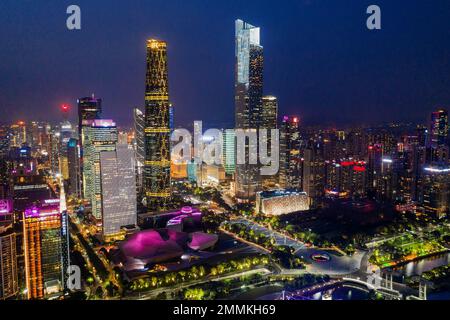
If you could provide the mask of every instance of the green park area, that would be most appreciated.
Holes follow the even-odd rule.
[[[389,241],[385,242],[377,247],[370,258],[370,262],[381,267],[387,267],[411,261],[428,256],[444,252],[447,250],[440,239],[418,237],[413,234],[408,234]]]
[[[265,266],[269,264],[269,257],[262,255],[256,255],[258,256],[248,257],[221,262],[215,265],[194,265],[188,269],[171,272],[166,272],[160,276],[155,275],[137,279],[132,281],[129,285],[129,290],[137,292],[142,291],[146,291],[162,287],[168,287],[170,286],[199,281],[204,281],[208,279],[212,279],[229,274],[251,270],[258,266]]]

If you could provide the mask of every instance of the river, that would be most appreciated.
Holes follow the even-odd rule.
[[[403,276],[408,277],[416,275],[420,275],[425,272],[429,271],[436,268],[450,264],[450,252],[446,253],[410,262],[400,267],[394,269],[396,274]]]

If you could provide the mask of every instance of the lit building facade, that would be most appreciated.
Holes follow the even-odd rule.
[[[446,217],[450,211],[450,166],[438,166],[434,165],[432,166],[425,166],[423,170],[422,185],[423,200],[422,204],[425,213],[435,218],[439,218],[440,219]]]
[[[24,121],[20,121],[15,124],[11,125],[10,130],[11,137],[10,138],[10,146],[13,147],[21,147],[22,145],[27,143],[27,129],[26,124]]]
[[[136,195],[135,164],[134,152],[131,146],[123,144],[117,144],[115,151],[105,151],[100,153],[100,162],[102,198],[102,233],[105,240],[120,236],[121,227],[125,226],[136,225],[137,221]]]
[[[309,200],[307,194],[293,189],[289,189],[285,190],[279,190],[258,192],[256,196],[256,212],[268,215],[272,215],[277,216],[301,211],[305,211],[309,210]]]
[[[0,300],[8,299],[17,295],[19,290],[18,281],[17,253],[16,246],[16,233],[14,232],[12,222],[8,222],[4,221],[6,215],[11,216],[8,201],[0,200]],[[2,213],[3,210],[9,213]]]
[[[79,140],[81,143],[81,147],[83,144],[83,128],[90,126],[92,121],[96,119],[100,119],[102,112],[102,99],[98,99],[93,96],[91,97],[86,97],[78,99],[77,104],[78,102],[78,117],[79,122],[78,124],[79,136]]]
[[[101,221],[102,213],[102,197],[100,163],[100,153],[107,151],[116,151],[117,135],[117,128],[115,122],[111,120],[103,119],[101,120],[94,120],[90,126],[85,128],[83,131],[85,135],[83,179],[83,190],[84,198],[90,201],[92,209],[92,215],[98,222]]]
[[[345,198],[346,197],[365,197],[366,193],[366,163],[363,161],[356,161],[352,159],[348,159],[337,162],[335,161],[331,162],[326,160],[326,189],[325,191],[328,196]]]
[[[80,150],[78,140],[73,138],[68,141],[67,148],[68,169],[69,173],[68,190],[69,195],[72,195],[78,198],[82,197],[81,196],[81,183],[80,160]]]
[[[298,117],[292,116],[284,116],[281,126],[280,133],[280,163],[279,176],[280,186],[283,188],[292,188],[300,190],[301,188],[301,167],[300,142],[299,122]]]
[[[241,20],[235,20],[235,125],[236,129],[253,130],[259,130],[261,123],[262,101],[263,91],[263,48],[260,44],[260,28],[254,26]],[[258,165],[249,164],[247,159],[245,164],[240,164],[236,166],[236,197],[240,200],[245,202],[254,200],[257,192],[261,189],[261,180]],[[246,143],[246,160],[249,154],[258,152],[257,146],[251,146]]]
[[[441,109],[434,112],[432,112],[430,122],[429,138],[429,142],[430,146],[435,148],[441,146],[446,145],[447,141],[448,133],[448,113],[445,109]]]
[[[223,137],[223,142],[222,163],[226,173],[230,175],[234,174],[236,169],[236,136],[234,130],[226,129],[228,130],[224,130]]]
[[[68,143],[70,139],[71,139],[73,135],[73,131],[71,123],[69,121],[65,121],[61,123],[60,128],[59,146],[60,160],[60,172],[65,180],[69,180],[68,156]]]
[[[302,190],[306,192],[311,200],[310,205],[314,208],[320,207],[321,203],[320,202],[324,195],[325,191],[326,178],[325,175],[325,162],[323,154],[323,144],[317,141],[310,141],[309,146],[303,150],[302,167]]]
[[[28,299],[41,299],[61,291],[64,277],[63,273],[62,252],[63,245],[62,240],[62,221],[61,214],[59,210],[59,204],[51,204],[41,207],[32,207],[25,210],[23,220],[24,250],[25,260],[27,295]]]
[[[134,144],[136,167],[135,165],[136,173],[136,187],[139,198],[142,198],[143,188],[143,177],[145,157],[145,137],[144,133],[145,127],[145,116],[143,112],[137,108],[133,108],[134,128]]]
[[[267,153],[269,157],[271,157],[272,145],[272,130],[277,130],[278,104],[278,99],[274,96],[263,96],[262,101],[261,123],[260,130],[267,130],[267,140],[261,142],[267,146]],[[279,181],[279,177],[278,173],[273,175],[263,176],[262,181],[263,186],[269,188],[274,187]]]
[[[5,126],[0,126],[0,159],[3,159],[7,157],[9,151],[10,145],[10,140],[9,129]]]
[[[145,151],[144,174],[144,189],[148,208],[152,210],[163,208],[170,198],[171,194],[170,160],[171,106],[169,99],[167,59],[167,42],[151,39],[147,41],[147,66],[146,81],[145,104]]]

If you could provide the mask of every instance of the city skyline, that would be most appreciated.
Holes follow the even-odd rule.
[[[393,12],[401,6],[381,3],[351,7],[326,4],[320,0],[287,1],[267,12],[268,1],[213,3],[193,8],[189,5],[138,0],[127,6],[112,0],[107,12],[99,13],[97,22],[104,23],[106,17],[136,15],[126,29],[94,30],[88,20],[98,5],[83,0],[67,8],[67,31],[78,46],[66,42],[65,54],[51,55],[44,44],[60,42],[60,33],[46,33],[39,42],[21,48],[7,47],[6,62],[0,52],[0,73],[6,69],[5,94],[0,94],[0,105],[7,112],[0,125],[0,300],[176,300],[216,300],[219,307],[223,301],[238,300],[229,310],[224,303],[225,315],[281,315],[274,300],[450,300],[450,137],[449,133],[450,75],[446,67],[450,57],[450,44],[439,43],[450,30],[442,32],[444,14],[433,14],[432,28],[413,35],[405,31],[419,18],[429,18],[431,7],[414,0],[394,19]],[[65,98],[47,111],[39,109],[47,101],[53,101],[62,91]],[[227,13],[209,25],[197,16],[214,17],[221,8]],[[4,38],[10,40],[34,23],[33,19]],[[312,29],[320,15],[328,29]],[[17,92],[13,83],[25,74],[29,75]],[[227,37],[233,25],[226,22],[233,13],[234,37]],[[21,100],[31,104],[22,118]],[[187,309],[206,314],[215,310],[206,308]],[[9,72],[17,67],[22,71],[12,78]],[[145,29],[156,33],[141,39]],[[223,88],[232,75],[231,90]],[[42,7],[32,5],[37,18]],[[450,7],[439,2],[435,10]],[[30,46],[37,55],[26,56]],[[87,30],[95,33],[84,42]],[[260,309],[257,301],[269,301]],[[0,6],[11,7],[7,0]],[[175,306],[173,315],[181,314]]]
[[[349,7],[312,1],[286,1],[282,7],[274,10],[268,1],[258,1],[256,8],[251,1],[241,7],[236,4],[213,4],[208,8],[193,10],[188,6],[169,4],[140,2],[123,8],[121,4],[113,3],[110,12],[101,11],[101,1],[94,4],[80,1],[84,19],[82,30],[71,32],[64,28],[64,17],[54,18],[47,19],[45,24],[36,25],[35,21],[49,9],[51,13],[59,8],[42,4],[30,4],[35,19],[28,19],[24,3],[13,6],[7,1],[0,3],[0,9],[11,13],[2,27],[2,39],[8,39],[0,64],[6,78],[0,107],[15,110],[4,121],[27,120],[28,109],[53,114],[63,102],[72,106],[71,119],[75,118],[76,97],[94,94],[104,99],[105,116],[114,118],[121,126],[132,126],[132,116],[129,111],[135,107],[143,108],[141,98],[145,52],[140,44],[151,36],[168,41],[168,55],[172,65],[170,72],[171,99],[176,111],[175,126],[201,119],[212,126],[219,126],[207,111],[213,105],[218,111],[222,123],[233,123],[233,57],[232,26],[235,18],[239,16],[266,30],[261,36],[265,48],[266,68],[264,73],[266,93],[279,97],[280,114],[300,114],[303,123],[332,125],[375,123],[406,120],[419,122],[432,111],[440,107],[447,107],[450,96],[445,90],[450,81],[446,56],[448,51],[446,21],[441,13],[450,6],[446,1],[435,1],[433,5],[412,1],[407,8],[380,0],[379,5],[383,7],[383,29],[370,34],[365,27],[365,4]],[[33,44],[34,40],[26,32],[30,27],[51,33],[33,46],[33,54],[29,54],[22,44]],[[110,24],[119,13],[124,16],[133,15],[137,21],[124,30]],[[158,11],[161,16],[154,16],[155,24],[144,21],[143,13]],[[22,27],[11,30],[17,22],[9,21],[10,17],[29,20]],[[49,49],[57,47],[67,48],[67,53],[57,57]],[[177,24],[159,23],[170,12]],[[46,82],[38,85],[30,81],[42,75],[44,69]],[[213,17],[208,28],[199,28],[198,22]],[[20,88],[20,83],[27,93],[18,97],[13,95]],[[178,18],[182,13],[191,14],[189,22]],[[57,121],[59,117],[51,115],[49,119]],[[99,21],[91,18],[99,14]],[[395,42],[396,50],[389,50]],[[194,43],[203,44],[187,48]],[[218,11],[226,13],[219,17]],[[414,38],[414,47],[409,45]],[[10,54],[14,50],[21,54]],[[28,101],[34,101],[32,108]],[[433,19],[426,18],[433,14]]]

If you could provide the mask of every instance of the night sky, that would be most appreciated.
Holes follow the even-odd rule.
[[[114,118],[120,125],[131,125],[132,107],[143,105],[145,72],[145,40],[151,36],[168,41],[170,93],[175,109],[175,124],[182,126],[195,120],[202,120],[210,124],[234,123],[234,19],[240,18],[261,28],[261,41],[265,51],[265,93],[279,97],[280,114],[297,114],[305,124],[333,125],[375,123],[394,120],[424,122],[430,111],[439,106],[450,106],[450,1],[446,0],[369,0],[308,0],[278,1],[248,0],[243,1],[193,0],[56,0],[0,0],[0,98],[1,122],[20,120],[60,120],[59,108],[60,103],[70,103],[73,108],[71,118],[75,119],[76,98],[93,94],[104,99],[104,116]],[[69,31],[66,27],[66,7],[71,4],[80,5],[82,12],[82,31]],[[369,31],[366,27],[366,7],[377,3],[382,9],[382,31]]]

